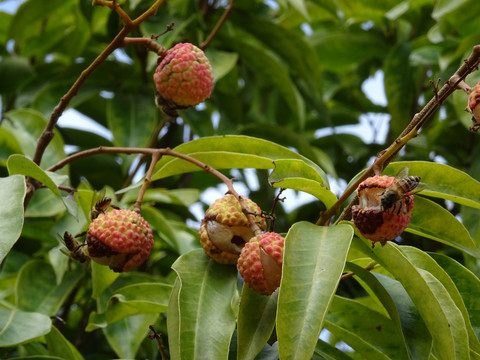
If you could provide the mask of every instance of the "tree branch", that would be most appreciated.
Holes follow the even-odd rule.
[[[478,70],[478,65],[480,61],[480,45],[474,46],[471,54],[458,69],[453,76],[448,79],[442,87],[430,100],[419,113],[415,114],[411,121],[404,130],[398,137],[386,150],[382,151],[374,162],[355,183],[350,186],[333,206],[322,213],[316,223],[318,225],[323,225],[329,222],[331,217],[338,213],[340,207],[343,203],[358,187],[361,182],[375,173],[381,173],[387,164],[392,161],[396,155],[405,145],[409,141],[416,136],[421,127],[425,125],[440,108],[443,103],[455,90],[460,89],[465,90],[464,79],[472,72]],[[336,221],[336,223],[342,220],[349,220],[351,216],[351,207],[359,200],[356,196]]]

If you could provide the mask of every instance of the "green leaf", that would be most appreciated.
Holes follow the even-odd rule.
[[[400,331],[388,317],[365,306],[354,300],[344,298],[335,296],[331,305],[325,324],[325,328],[331,332],[337,339],[343,341],[366,358],[371,359],[406,359],[408,356]]]
[[[183,154],[187,154],[217,169],[246,168],[271,169],[274,167],[273,160],[286,159],[295,159],[304,161],[307,165],[311,167],[321,176],[326,187],[328,187],[328,180],[326,175],[321,168],[311,161],[295,152],[275,143],[261,139],[251,137],[227,135],[219,137],[206,137],[183,144],[175,148],[174,150]],[[152,180],[156,180],[170,176],[180,174],[187,172],[200,171],[204,169],[185,161],[177,158],[164,157],[156,165]]]
[[[62,279],[61,283],[57,284],[55,272],[49,263],[41,260],[32,260],[24,264],[19,272],[15,292],[16,306],[21,310],[39,312],[51,316],[56,314],[67,297],[77,284],[84,274],[81,272],[68,272]]]
[[[140,315],[132,316],[108,325],[107,327],[102,330],[108,342],[119,358],[130,359],[135,359],[139,348],[141,344],[147,336],[149,332],[149,326],[156,322],[159,315],[146,314],[144,315]]]
[[[9,157],[7,163],[7,167],[10,175],[18,174],[31,177],[37,180],[43,184],[54,194],[61,199],[65,207],[69,212],[71,214],[76,217],[77,213],[76,210],[76,206],[73,200],[69,199],[69,197],[62,197],[57,185],[54,180],[56,180],[60,184],[64,182],[68,177],[52,173],[48,173],[44,171],[35,163],[23,155],[15,154]]]
[[[217,359],[227,359],[231,338],[235,327],[238,302],[238,293],[236,288],[237,278],[237,270],[235,266],[219,264],[207,257],[202,249],[197,249],[179,257],[172,267],[178,275],[180,286],[178,297],[174,288],[168,308],[167,321],[169,339],[173,339],[174,347],[170,346],[172,358],[181,359],[198,359],[202,358]]]
[[[0,166],[6,166],[7,160],[9,156],[15,153],[22,154],[22,150],[15,137],[8,131],[2,127],[0,127]]]
[[[402,322],[396,305],[389,293],[372,273],[357,265],[352,263],[347,263],[347,268],[351,271],[355,273],[355,277],[359,277],[363,283],[369,287],[363,286],[367,291],[372,293],[371,295],[373,299],[377,300],[378,305],[383,306],[387,311],[395,326],[395,330],[398,341],[402,343],[398,345],[408,350],[404,357],[409,359],[414,358],[419,358],[418,356],[419,352],[414,343],[412,348],[408,348],[406,339],[402,330]],[[427,356],[430,352],[430,347],[427,347],[428,352],[423,356]],[[414,339],[415,343],[416,339]]]
[[[387,108],[392,118],[390,122],[393,134],[398,134],[402,131],[405,125],[410,121],[413,101],[414,87],[411,68],[409,64],[409,59],[411,50],[409,45],[405,43],[401,43],[391,50],[385,61],[384,68],[384,80],[385,92],[388,102]]]
[[[3,262],[6,256],[21,234],[24,220],[24,215],[23,204],[26,192],[25,178],[20,175],[15,175],[5,178],[0,178],[0,203],[9,205],[0,207],[0,228],[2,229],[0,233],[0,262]]]
[[[34,71],[31,65],[26,58],[20,57],[5,57],[0,63],[0,78],[3,80],[0,84],[0,93],[5,94],[12,93],[19,90],[24,85],[28,82],[33,75]]]
[[[34,162],[23,155],[14,154],[10,156],[7,162],[8,171],[10,175],[19,174],[32,177],[42,183],[56,195],[61,198],[61,194],[54,181],[36,164]]]
[[[95,262],[91,262],[92,270],[92,298],[97,300],[104,290],[108,288],[118,277],[119,273],[115,272],[108,267],[103,265],[101,265]]]
[[[290,77],[288,67],[284,64],[274,55],[258,44],[254,45],[244,39],[239,33],[236,37],[230,39],[231,44],[244,61],[246,66],[250,68],[258,77],[262,78],[271,83],[273,87],[279,92],[290,109],[300,128],[303,128],[305,120],[305,106],[304,101]]]
[[[469,175],[461,171],[450,166],[434,162],[418,161],[406,161],[404,162],[397,162],[389,164],[384,173],[392,176],[398,173],[399,170],[405,166],[409,167],[409,175],[416,175],[421,177],[421,182],[426,183],[426,188],[421,193],[425,195],[450,200],[457,203],[480,209],[480,182],[476,180]]]
[[[432,338],[424,322],[415,305],[402,285],[399,281],[395,280],[388,276],[378,273],[374,273],[374,275],[392,298],[395,304],[399,314],[403,333],[407,342],[409,354],[410,354],[412,359],[422,359],[427,358],[431,352],[432,344]]]
[[[209,48],[206,51],[206,55],[210,62],[212,66],[215,82],[217,82],[232,70],[236,64],[238,60],[238,54],[230,52],[227,52]]]
[[[322,176],[313,168],[309,166],[303,161],[299,160],[290,159],[288,160],[278,160],[274,161],[275,168],[268,179],[273,186],[279,188],[288,188],[305,192],[313,195],[323,202],[326,208],[330,208],[337,201],[337,197],[325,186]]]
[[[479,314],[480,304],[480,281],[477,276],[465,267],[453,259],[442,254],[434,253],[430,253],[430,255],[448,274],[458,290],[469,315],[472,327],[478,339],[480,336],[480,318]]]
[[[463,251],[475,257],[480,257],[480,251],[466,229],[461,222],[448,211],[439,205],[432,201],[416,195],[414,202],[415,206],[412,212],[412,218],[408,227],[405,231],[426,237],[442,243],[446,244]]]
[[[435,2],[435,6],[431,15],[434,19],[438,21],[440,18],[449,13],[454,11],[459,8],[465,3],[469,1],[467,0],[458,0],[454,1],[446,0],[439,0]]]
[[[480,353],[480,343],[474,331],[469,319],[469,313],[457,288],[454,281],[450,277],[447,272],[440,267],[429,255],[422,251],[413,247],[406,246],[401,248],[402,250],[409,260],[417,267],[427,271],[430,273],[441,282],[458,308],[462,313],[466,328],[468,332],[469,343],[472,350]]]
[[[352,358],[350,357],[345,353],[333,346],[321,340],[320,339],[317,343],[315,350],[315,355],[321,356],[320,357],[320,359],[331,360],[351,360]],[[317,360],[317,358],[313,356],[312,360]]]
[[[237,323],[237,360],[242,360],[255,359],[256,355],[261,351],[271,335],[274,327],[278,296],[278,291],[274,292],[271,296],[264,296],[259,294],[244,284],[240,300],[240,305]]]
[[[448,359],[465,359],[469,357],[468,336],[462,314],[440,281],[430,273],[413,265],[398,246],[389,241],[384,247],[377,246],[372,250],[365,240],[361,247],[362,251],[385,267],[395,278],[401,282],[410,297],[415,304],[433,338],[433,347],[439,360]]]
[[[277,329],[280,357],[292,359],[304,359],[312,356],[324,320],[343,271],[347,254],[353,233],[352,227],[347,225],[340,225],[329,227],[321,227],[305,222],[300,222],[293,225],[287,234],[285,241],[284,260],[278,304]]]
[[[27,312],[10,309],[8,309],[0,305],[0,347],[17,345],[28,341],[46,334],[51,330],[51,321],[49,317],[43,314],[32,312]]]
[[[5,120],[2,121],[2,126],[11,133],[15,137],[22,148],[22,153],[30,158],[34,157],[38,139],[42,133],[47,124],[47,120],[38,111],[31,109],[21,109],[17,110],[11,110],[4,114]],[[57,163],[65,158],[64,145],[62,137],[59,131],[56,128],[53,132],[54,136],[46,149],[40,165],[41,168],[45,169]],[[56,172],[62,174],[68,174],[69,167],[67,166]]]
[[[61,7],[66,5],[67,2],[60,0],[52,0],[45,4],[37,1],[27,1],[20,6],[14,17],[9,30],[9,37],[13,38],[17,40],[21,40],[36,32],[48,16],[53,14]]]
[[[329,32],[319,31],[311,35],[311,42],[317,52],[320,64],[324,70],[332,70],[336,72],[345,72],[371,59],[379,57],[383,58],[389,49],[384,39],[377,34],[363,31],[354,33],[330,31]]]
[[[288,70],[290,74],[296,80],[299,78],[309,84],[309,90],[313,92],[317,91],[316,75],[321,73],[316,52],[312,46],[296,30],[291,30],[284,27],[277,23],[269,21],[262,17],[258,16],[252,16],[251,12],[238,9],[229,18],[244,30],[248,31],[257,39],[261,41],[265,47],[272,50],[282,58],[289,65]],[[317,100],[321,101],[319,95]]]
[[[51,330],[45,337],[46,343],[47,341],[48,352],[50,355],[57,356],[62,359],[69,360],[80,360],[84,359],[83,357],[73,344],[68,341],[64,336],[56,327],[52,327]]]
[[[116,93],[114,98],[108,102],[106,115],[108,126],[113,135],[113,143],[115,146],[128,147],[148,147],[154,130],[158,123],[158,111],[150,97],[147,97],[142,94],[130,94]]]
[[[172,287],[171,285],[158,283],[140,283],[119,288],[110,299],[107,305],[106,317],[109,324],[129,316],[148,313],[162,313],[167,311],[168,302]]]

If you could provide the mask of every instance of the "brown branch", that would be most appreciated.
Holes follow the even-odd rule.
[[[220,29],[223,25],[230,14],[233,10],[234,6],[234,0],[230,0],[230,2],[214,28],[208,36],[206,40],[200,44],[199,48],[203,50],[205,50],[209,45]]]
[[[48,168],[47,171],[56,171],[62,168],[68,164],[79,159],[98,154],[106,153],[141,154],[152,155],[152,162],[150,166],[135,206],[136,211],[139,211],[143,196],[147,188],[151,181],[151,177],[155,166],[162,156],[172,156],[191,163],[209,173],[215,176],[225,183],[228,189],[227,193],[233,195],[239,202],[243,211],[249,222],[249,226],[255,234],[262,232],[255,221],[254,215],[250,213],[243,197],[238,194],[233,186],[233,179],[229,178],[217,170],[206,164],[188,155],[177,152],[168,148],[157,149],[149,148],[112,147],[100,147],[95,148],[79,152],[69,156]]]
[[[407,142],[416,136],[421,127],[427,123],[440,108],[443,103],[455,90],[460,89],[465,90],[464,79],[472,72],[478,70],[478,65],[480,61],[480,45],[474,46],[471,54],[458,69],[451,78],[447,80],[440,90],[436,91],[434,95],[419,113],[415,114],[411,121],[399,136],[386,150],[382,151],[378,157],[374,162],[355,183],[350,186],[333,206],[322,213],[317,221],[316,225],[323,225],[329,222],[331,217],[338,213],[341,205],[357,188],[362,181],[376,173],[381,172],[394,158]],[[355,198],[345,209],[336,222],[337,223],[342,220],[349,220],[351,216],[351,206],[359,199]]]

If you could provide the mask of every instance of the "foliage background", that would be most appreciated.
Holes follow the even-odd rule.
[[[138,45],[119,49],[100,66],[80,90],[69,106],[112,132],[111,140],[90,131],[58,126],[40,166],[44,169],[64,158],[67,152],[103,146],[176,147],[192,140],[221,135],[244,135],[267,140],[294,150],[322,168],[332,182],[348,183],[403,130],[415,113],[433,96],[431,82],[448,80],[480,40],[478,21],[480,2],[475,0],[357,1],[310,0],[272,1],[245,0],[236,2],[232,13],[206,50],[216,77],[213,95],[201,106],[181,111],[178,120],[166,123],[153,101],[156,56]],[[146,337],[150,323],[170,341],[166,320],[169,295],[187,257],[181,257],[174,272],[171,265],[183,254],[198,256],[189,260],[203,270],[201,252],[188,252],[198,247],[198,219],[192,212],[192,205],[206,209],[212,197],[203,196],[213,187],[226,191],[217,178],[202,172],[181,172],[168,177],[160,172],[146,197],[142,215],[151,223],[155,234],[155,247],[148,262],[137,271],[119,276],[94,265],[91,270],[61,255],[58,234],[82,232],[87,222],[84,213],[90,204],[91,190],[105,188],[111,196],[129,184],[128,179],[140,157],[104,154],[77,160],[56,173],[69,176],[66,184],[79,189],[78,221],[65,209],[64,202],[44,188],[36,192],[23,217],[21,180],[6,163],[12,153],[33,157],[36,142],[56,104],[84,70],[116,35],[122,25],[116,13],[85,0],[25,0],[15,13],[0,12],[0,84],[2,120],[0,130],[0,170],[5,208],[0,215],[20,226],[21,235],[3,262],[0,277],[0,317],[22,325],[20,329],[4,327],[2,359],[29,355],[93,359],[116,358],[159,358],[155,343]],[[390,302],[373,289],[380,284],[393,297],[396,281],[409,288],[388,258],[401,250],[388,245],[384,253],[368,256],[382,265],[375,278],[365,275],[331,284],[335,299],[324,326],[333,334],[317,344],[316,357],[329,359],[362,358],[373,353],[380,358],[404,358],[406,345],[390,344],[387,336],[370,339],[366,325],[354,320],[368,316],[381,318],[393,328]],[[409,229],[397,242],[434,253],[432,257],[454,281],[465,303],[467,316],[478,336],[478,304],[469,298],[479,295],[477,247],[480,240],[478,183],[458,173],[435,167],[432,182],[451,181],[454,195],[463,187],[474,205],[466,206],[454,196],[430,199],[456,217],[463,240],[436,241],[449,234],[451,222],[431,222],[439,229]],[[458,91],[445,102],[433,121],[400,153],[396,160],[442,162],[480,180],[480,153],[478,135],[468,132],[472,117],[464,110],[468,95]],[[158,39],[167,48],[178,42],[203,43],[225,10],[228,1],[180,0],[161,5],[156,16],[147,19],[130,36],[148,36],[162,32],[174,21],[175,29]],[[256,158],[235,157],[236,169],[224,171],[238,179],[243,193],[268,211],[277,190],[268,183],[269,170]],[[276,207],[275,231],[285,233],[298,221],[315,222],[325,203],[317,200],[295,207],[291,192],[285,206]],[[387,105],[374,104],[364,93],[365,80],[382,73]],[[268,150],[255,140],[250,148],[240,147],[248,142],[231,138],[226,143],[238,152],[274,158],[277,150]],[[361,117],[369,119],[358,130],[376,135],[380,126],[387,126],[386,138],[372,142],[343,130],[345,125],[359,125]],[[191,152],[212,152],[208,158],[214,168],[223,155],[206,140],[192,144]],[[118,1],[133,19],[151,6],[151,1]],[[397,310],[402,314],[423,299],[396,293]],[[217,281],[227,287],[221,294],[228,301],[238,298],[234,268],[228,282]],[[471,351],[454,333],[449,342],[457,359]],[[425,253],[409,248],[401,251],[410,261],[394,265],[405,270]],[[135,201],[137,189],[130,189],[115,200],[126,208]],[[355,237],[348,260],[364,259],[361,246]],[[424,336],[426,352],[407,352],[411,358],[428,358],[432,341]],[[422,310],[413,327],[432,330]],[[334,352],[337,339],[348,343],[355,352]],[[433,333],[433,357],[442,358],[438,342],[445,340]],[[68,321],[64,324],[54,319],[55,327],[41,327],[54,314]],[[232,321],[218,329],[230,334],[236,317],[224,309]],[[266,345],[262,358],[276,357],[276,346]],[[118,309],[108,308],[111,296],[121,299]],[[472,87],[480,77],[474,72],[467,80]],[[213,330],[212,318],[197,322]],[[6,339],[7,329],[23,335]],[[15,230],[7,230],[3,242],[14,236]],[[432,218],[443,212],[437,208],[427,213]],[[379,114],[389,118],[388,124],[377,121]],[[361,274],[353,261],[346,268]],[[235,335],[229,356],[236,356]],[[220,304],[217,293],[208,295]],[[386,309],[378,307],[378,298]]]

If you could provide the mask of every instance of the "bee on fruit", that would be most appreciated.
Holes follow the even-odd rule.
[[[71,233],[65,231],[63,238],[63,241],[68,251],[61,249],[62,252],[71,258],[82,263],[86,261],[89,257],[85,254],[84,249],[85,244],[80,244]]]
[[[105,191],[103,191],[99,193],[94,193],[92,197],[92,204],[90,214],[90,218],[92,221],[98,217],[101,213],[105,213],[109,206],[110,207],[117,209],[118,209],[118,207],[111,204],[112,200],[111,198],[104,196],[105,195]]]
[[[407,176],[408,172],[408,168],[404,166],[396,176],[397,180],[390,186],[388,187],[380,194],[381,198],[381,203],[383,212],[393,207],[392,212],[394,212],[396,206],[401,204],[404,197],[407,202],[409,201],[408,195],[421,191],[425,188],[425,184],[420,182],[421,178],[418,176]],[[402,206],[399,206],[397,211],[400,212]]]

